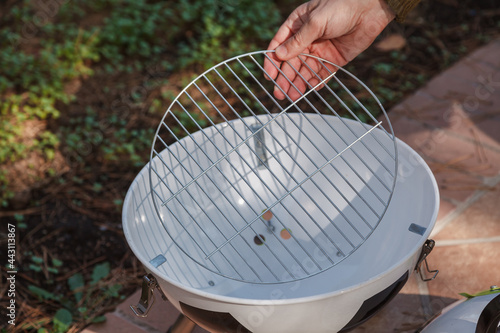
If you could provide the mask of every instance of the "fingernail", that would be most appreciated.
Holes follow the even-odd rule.
[[[283,99],[283,97],[279,88],[275,86],[274,89],[273,93],[276,99],[281,100]]]
[[[276,53],[278,57],[282,59],[285,58],[288,52],[286,48],[282,45],[280,45],[280,46],[276,48]]]

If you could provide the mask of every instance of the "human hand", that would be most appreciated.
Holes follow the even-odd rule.
[[[264,67],[268,77],[276,81],[277,85],[283,89],[284,93],[275,85],[274,92],[276,98],[283,99],[287,96],[294,101],[300,97],[308,87],[314,87],[332,73],[321,67],[319,63],[312,58],[304,60],[313,70],[317,72],[321,80],[308,69],[297,56],[301,53],[314,55],[341,66],[345,65],[368,47],[395,16],[385,0],[312,0],[296,8],[280,28],[268,46],[269,50],[277,49],[275,53],[269,53],[270,60],[265,58]],[[289,62],[308,82],[304,81],[285,61]],[[298,88],[293,87],[290,83],[291,82]],[[330,67],[331,72],[336,70]],[[282,73],[277,69],[281,68]]]

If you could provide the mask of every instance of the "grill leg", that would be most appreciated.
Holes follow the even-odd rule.
[[[179,314],[179,315],[175,322],[169,329],[166,333],[191,333],[196,326],[196,324],[187,317],[182,314]]]

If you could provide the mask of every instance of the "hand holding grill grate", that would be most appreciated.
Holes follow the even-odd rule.
[[[319,77],[313,75],[297,56],[301,53],[311,54],[330,61],[340,66],[345,65],[368,47],[395,16],[392,10],[384,0],[313,0],[296,8],[280,28],[268,46],[269,50],[277,49],[275,53],[269,54],[274,64],[267,58],[264,64],[264,68],[268,74],[283,90],[274,87],[275,98],[282,99],[286,97],[283,91],[295,102],[307,89],[320,83]],[[329,75],[328,70],[319,68],[316,61],[308,59],[307,63],[324,79]],[[297,68],[307,82],[305,82],[290,66]],[[281,75],[276,67],[280,67],[283,73]],[[287,78],[297,87],[295,88],[291,85]],[[331,70],[336,71],[332,66]]]

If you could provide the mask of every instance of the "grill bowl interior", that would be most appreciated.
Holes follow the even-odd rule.
[[[398,140],[399,162],[398,180],[394,189],[393,197],[380,223],[369,238],[354,252],[336,265],[298,281],[294,281],[279,283],[281,290],[289,290],[282,296],[286,299],[298,299],[332,294],[359,287],[397,267],[419,252],[420,248],[432,229],[437,215],[439,198],[435,180],[425,162],[407,145]],[[185,229],[175,229],[168,234],[157,216],[151,194],[147,165],[139,174],[131,186],[124,203],[123,219],[125,235],[133,251],[145,266],[163,279],[194,293],[208,293],[216,299],[237,298],[244,302],[255,300],[268,300],[275,284],[256,284],[244,282],[216,273],[196,262],[206,259],[202,256],[193,259],[177,246],[174,241],[190,242]],[[328,261],[321,251],[313,251],[319,263]],[[266,238],[271,238],[264,223],[259,222],[258,227]],[[162,255],[166,260],[156,268],[154,258]],[[314,230],[314,225],[309,226],[307,217],[300,221],[309,229]],[[303,266],[312,268],[313,265],[306,256]],[[335,252],[336,247],[324,245],[325,250]],[[419,227],[420,233],[413,232],[412,224]],[[264,248],[253,243],[253,238],[248,241],[260,250]],[[292,286],[300,282],[300,288],[286,288]],[[300,234],[294,231],[295,222],[290,224],[293,233]],[[330,121],[335,122],[335,117],[331,117]],[[246,266],[244,262],[240,261],[241,265]],[[233,263],[238,264],[236,258]]]
[[[377,128],[329,164],[328,158],[345,149],[347,144],[356,140],[358,133],[366,133],[365,124],[332,116],[292,113],[270,124],[266,129],[274,139],[267,139],[267,168],[257,168],[258,161],[249,144],[245,145],[212,168],[191,186],[164,205],[160,199],[179,192],[192,176],[209,168],[212,163],[242,140],[234,133],[249,131],[246,122],[267,122],[270,116],[249,117],[207,128],[175,143],[151,161],[151,184],[155,206],[161,219],[161,224],[181,251],[201,266],[225,277],[253,283],[273,283],[297,280],[320,273],[339,263],[356,250],[371,234],[383,216],[391,198],[394,175],[390,173],[396,157],[382,148],[393,145],[392,138]],[[274,232],[269,229],[265,216],[257,217],[267,209]],[[314,174],[320,164],[325,168]]]

